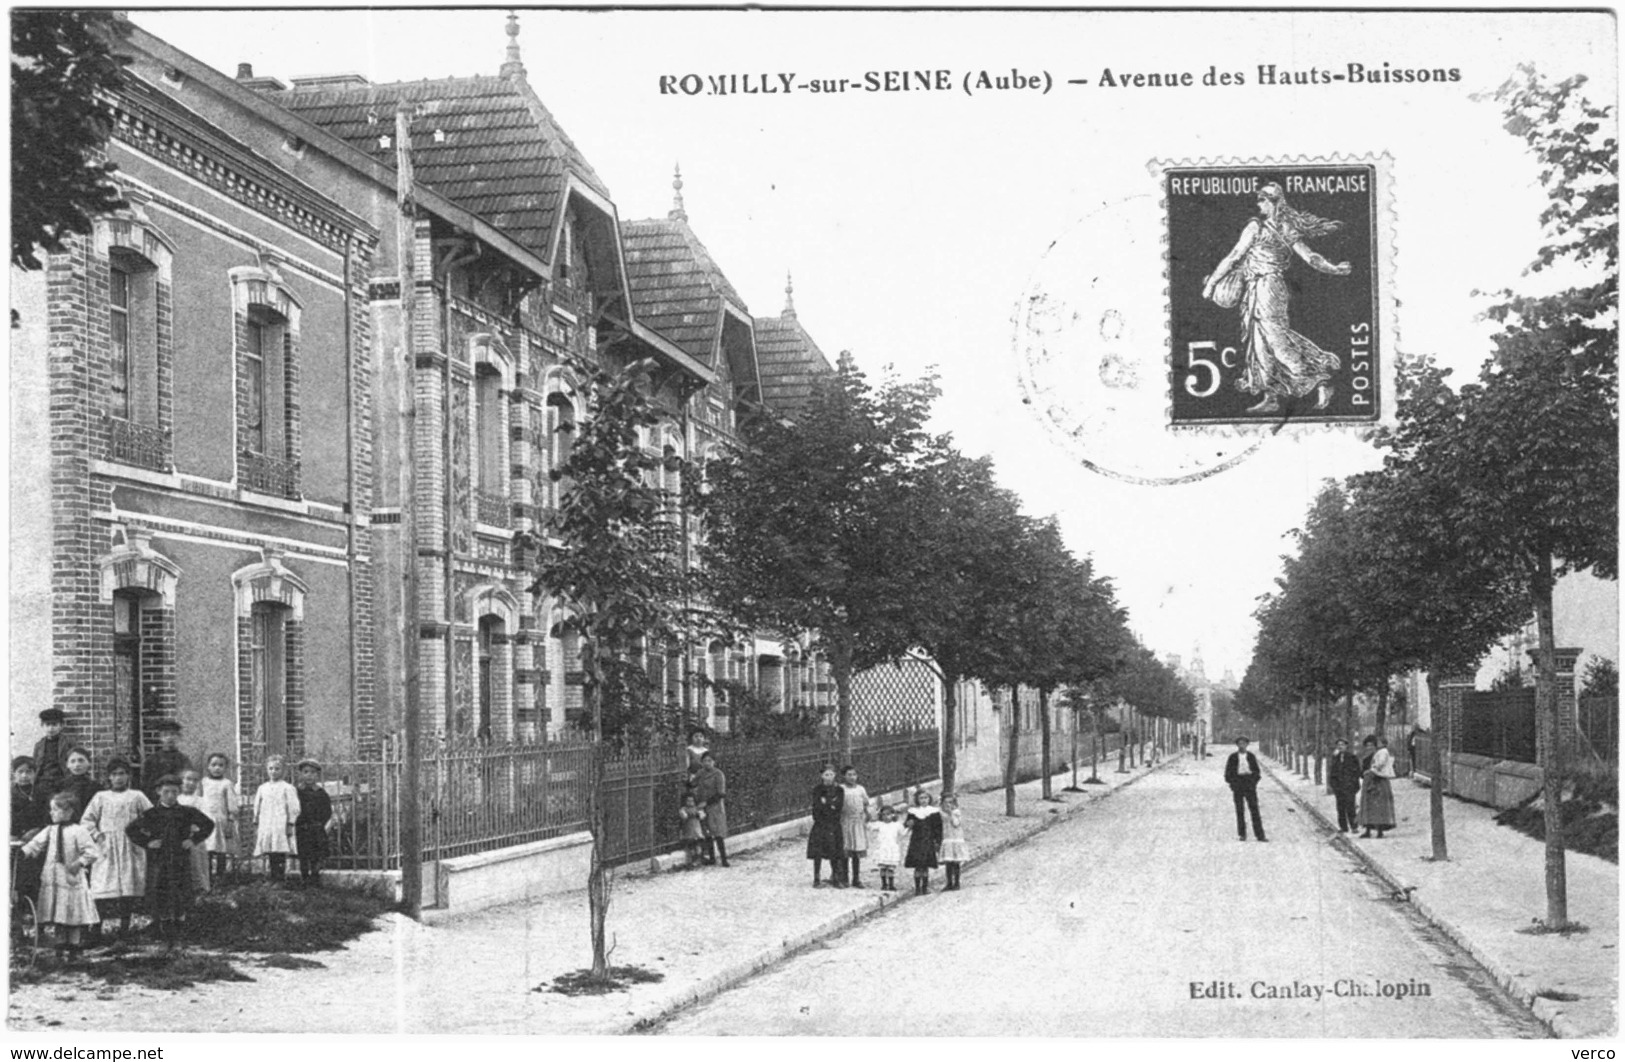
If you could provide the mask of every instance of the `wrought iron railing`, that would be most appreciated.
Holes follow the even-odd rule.
[[[245,489],[265,494],[289,498],[298,498],[299,463],[244,450],[239,456],[239,485]]]
[[[110,460],[159,472],[168,472],[172,470],[170,458],[170,432],[157,427],[115,418],[108,418]]]
[[[474,493],[476,509],[476,517],[478,522],[489,526],[505,528],[511,525],[511,511],[509,502],[506,496],[496,493],[477,489]]]
[[[596,772],[604,811],[606,862],[623,865],[681,847],[678,811],[688,780],[687,755],[680,746],[624,754],[582,739],[524,741],[438,740],[426,737],[419,770],[419,803],[424,860],[434,861],[535,841],[587,828],[590,788]],[[324,784],[334,803],[329,866],[338,869],[398,870],[401,861],[400,828],[403,745],[392,738],[370,755],[342,759],[322,756]],[[816,739],[790,742],[721,739],[712,747],[727,778],[730,829],[740,831],[787,821],[807,814],[822,765],[842,759],[834,742]],[[864,784],[876,797],[938,776],[938,734],[933,729],[912,734],[854,737],[852,759]],[[262,749],[244,754],[238,789],[250,795],[264,778]],[[237,836],[252,837],[246,809]]]

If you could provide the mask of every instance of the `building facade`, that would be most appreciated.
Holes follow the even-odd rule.
[[[507,53],[496,74],[377,86],[355,76],[276,80],[243,67],[228,77],[136,27],[117,47],[131,56],[108,153],[130,206],[12,285],[23,326],[14,333],[12,747],[31,745],[41,708],[65,708],[70,735],[102,761],[155,748],[155,722],[179,720],[185,750],[256,762],[271,753],[349,756],[401,727],[407,638],[417,639],[423,727],[432,734],[525,738],[566,729],[582,712],[578,648],[554,633],[555,604],[531,592],[532,569],[561,486],[552,477],[585,410],[571,363],[653,360],[666,421],[644,442],[651,449],[702,461],[730,443],[741,415],[793,413],[768,395],[758,357],[757,322],[689,227],[680,201],[666,220],[623,223],[607,188],[529,86],[511,17]],[[826,667],[802,644],[774,637],[650,649],[669,702],[720,726],[727,718],[711,681],[726,678],[769,689],[786,707],[830,701]],[[781,374],[831,370],[787,308],[791,339],[773,347]]]

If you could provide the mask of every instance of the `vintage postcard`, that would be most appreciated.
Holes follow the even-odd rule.
[[[768,1051],[981,1051],[995,1036],[1364,1058],[1374,1039],[1572,1040],[1585,1050],[1618,1036],[1618,25],[1599,10],[1103,10],[478,7],[12,8],[8,663],[11,839],[6,1032],[15,1057],[134,1060],[368,1050],[534,1052],[536,1036],[778,1037]]]

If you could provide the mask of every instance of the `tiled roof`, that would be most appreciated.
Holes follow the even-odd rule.
[[[478,76],[375,85],[323,86],[264,93],[265,97],[393,168],[394,148],[378,144],[380,136],[394,136],[396,102],[404,98],[417,104],[413,123],[413,166],[417,181],[505,232],[523,246],[546,258],[554,222],[562,205],[567,173],[608,199],[608,191],[562,128],[521,78]]]
[[[748,314],[748,308],[687,224],[679,218],[626,221],[621,226],[622,243],[636,319],[662,334],[698,360],[710,365],[720,321],[723,299]]]
[[[834,368],[812,339],[801,326],[793,312],[780,317],[756,319],[754,331],[764,405],[782,413],[793,414],[805,405],[812,393],[814,378],[833,374]]]

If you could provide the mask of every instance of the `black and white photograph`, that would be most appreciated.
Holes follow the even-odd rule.
[[[11,791],[5,1037],[14,1058],[164,1060],[366,1051],[525,1053],[579,1047],[759,1055],[1038,1048],[1356,1058],[1448,1040],[1616,1042],[1619,1028],[1618,22],[1609,10],[632,7],[11,7],[7,654]]]

